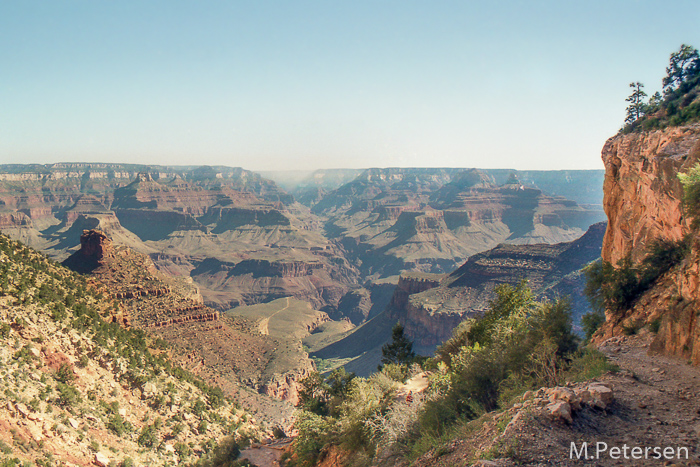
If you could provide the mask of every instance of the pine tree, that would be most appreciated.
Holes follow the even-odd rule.
[[[700,71],[700,57],[697,49],[685,44],[682,44],[679,51],[671,54],[668,67],[666,68],[667,76],[663,78],[662,84],[667,92],[673,90],[689,78]]]
[[[625,100],[631,104],[627,108],[627,116],[625,120],[626,124],[632,124],[644,115],[646,107],[644,100],[648,95],[641,89],[645,86],[639,82],[632,82],[629,86],[634,89],[633,93]]]
[[[413,351],[413,342],[408,339],[404,334],[404,328],[398,321],[392,330],[392,342],[384,345],[382,348],[382,352],[383,356],[381,360],[382,364],[410,364],[415,358],[415,354]]]

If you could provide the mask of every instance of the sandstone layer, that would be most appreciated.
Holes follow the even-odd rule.
[[[684,216],[682,204],[683,189],[676,175],[687,171],[700,161],[700,124],[673,127],[662,130],[617,136],[608,140],[602,152],[606,168],[604,204],[609,223],[603,243],[602,260],[614,263],[629,254],[636,263],[645,257],[647,246],[655,239],[679,240],[690,233],[691,252],[684,260],[657,280],[653,286],[636,300],[631,309],[620,312],[606,311],[606,321],[596,335],[596,341],[601,342],[606,338],[632,332],[647,325],[658,331],[651,345],[652,350],[683,358],[700,365],[700,329],[697,324],[697,306],[700,295],[700,244],[696,233],[691,230],[689,217]]]
[[[673,127],[662,130],[640,133],[631,133],[610,138],[603,147],[602,157],[606,170],[604,185],[604,207],[608,220],[608,228],[603,242],[602,259],[614,264],[627,255],[631,255],[634,261],[641,259],[645,253],[645,248],[653,239],[660,238],[679,240],[688,232],[689,221],[683,214],[681,203],[683,191],[677,175],[693,167],[700,159],[700,124],[681,127]]]

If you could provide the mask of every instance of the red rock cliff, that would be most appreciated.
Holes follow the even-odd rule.
[[[619,135],[610,139],[604,146],[602,156],[606,167],[604,207],[609,220],[603,245],[602,257],[605,261],[616,262],[629,253],[636,262],[644,256],[646,245],[656,238],[678,240],[688,233],[690,220],[683,215],[681,202],[683,190],[676,174],[686,172],[700,161],[700,123],[650,132]],[[692,252],[682,263],[665,274],[624,313],[607,313],[606,322],[596,335],[596,342],[623,333],[626,328],[643,326],[655,322],[660,325],[650,350],[684,358],[700,365],[700,327],[697,322],[697,307],[700,296],[700,243],[696,234],[692,246]]]
[[[686,171],[700,160],[700,124],[648,132],[619,135],[608,140],[603,148],[602,157],[606,170],[604,186],[604,208],[609,221],[603,244],[602,259],[614,263],[628,254],[632,254],[633,260],[639,260],[644,254],[645,245],[651,240],[661,237],[673,240],[680,240],[688,228],[688,220],[683,217],[681,205],[682,187],[677,177],[678,173]]]

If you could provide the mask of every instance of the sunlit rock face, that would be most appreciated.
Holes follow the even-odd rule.
[[[604,185],[604,207],[608,220],[608,228],[603,242],[602,259],[614,263],[630,253],[635,261],[643,257],[646,245],[655,238],[678,240],[688,231],[689,220],[682,215],[682,187],[677,175],[693,167],[700,159],[700,125],[692,125],[642,133],[632,133],[611,138],[604,145],[602,156],[606,169]]]
[[[606,169],[604,188],[604,207],[609,220],[603,244],[602,259],[614,263],[629,255],[635,263],[644,258],[647,246],[655,239],[680,240],[690,232],[690,219],[684,216],[682,204],[683,189],[677,175],[686,172],[700,161],[700,124],[647,132],[619,135],[608,140],[603,148],[602,156]],[[654,323],[658,330],[651,346],[652,351],[681,357],[695,364],[700,364],[700,328],[697,324],[697,304],[700,297],[700,245],[697,234],[691,238],[692,251],[680,264],[659,278],[653,286],[636,300],[631,309],[620,312],[606,311],[606,322],[596,335],[596,342]]]

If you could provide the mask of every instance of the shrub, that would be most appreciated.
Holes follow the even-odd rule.
[[[69,407],[81,402],[82,400],[79,391],[73,386],[69,384],[58,382],[56,387],[58,392],[58,401],[60,405]]]
[[[58,382],[65,383],[69,383],[75,379],[75,375],[72,366],[69,364],[63,363],[55,373],[54,377]]]
[[[131,431],[131,425],[126,421],[123,418],[119,413],[114,413],[110,418],[106,426],[108,429],[118,436],[121,436],[125,433]]]
[[[314,467],[323,446],[333,438],[335,434],[335,425],[332,419],[325,419],[320,416],[303,410],[296,419],[295,428],[299,430],[299,434],[293,444],[293,451],[297,458],[295,464],[301,467]]]
[[[615,312],[619,312],[630,308],[636,299],[645,291],[650,288],[659,277],[683,260],[690,250],[690,240],[688,238],[678,241],[673,241],[665,239],[654,240],[647,248],[646,255],[639,266],[633,266],[630,255],[618,261],[616,268],[609,262],[598,261],[588,266],[585,271],[587,282],[584,292],[594,309],[600,311],[605,309]]]
[[[600,327],[605,321],[605,317],[604,313],[600,310],[596,310],[583,315],[581,321],[582,327],[584,331],[586,341],[590,341],[593,335]]]
[[[147,447],[152,447],[156,444],[157,440],[157,435],[156,437],[157,429],[154,423],[153,425],[144,425],[137,439],[137,443],[142,446]]]

